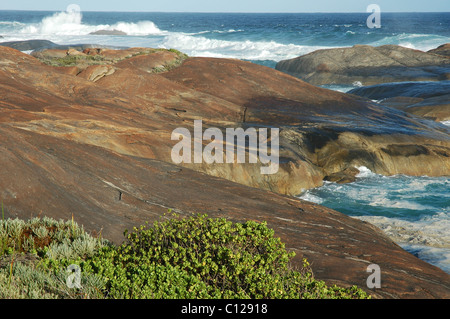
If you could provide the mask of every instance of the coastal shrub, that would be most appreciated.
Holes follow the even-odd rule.
[[[84,271],[96,273],[107,278],[106,289],[109,298],[366,298],[367,294],[355,287],[345,289],[334,286],[329,287],[313,278],[306,259],[302,271],[294,271],[289,265],[290,259],[294,256],[294,252],[288,252],[280,239],[274,237],[274,231],[268,228],[265,222],[248,221],[244,223],[234,223],[223,218],[212,219],[203,214],[182,219],[175,216],[165,222],[155,222],[151,228],[148,224],[135,229],[130,233],[126,233],[126,241],[118,248],[106,247],[93,257],[82,264]]]
[[[329,287],[323,282],[314,279],[308,262],[304,260],[303,267],[295,270],[289,265],[294,253],[286,250],[284,244],[264,222],[248,221],[244,223],[234,223],[223,218],[212,219],[203,214],[184,218],[173,215],[166,220],[140,226],[129,233],[125,232],[125,240],[122,245],[116,246],[98,236],[92,236],[72,220],[66,221],[47,218],[33,218],[27,221],[16,219],[1,219],[0,226],[0,298],[175,298],[179,299],[210,298],[368,298],[367,294],[356,287],[346,289],[335,286]],[[72,264],[80,265],[81,272],[81,287],[69,288],[66,281],[68,276],[67,267]]]
[[[84,68],[90,65],[110,65],[124,59],[118,58],[110,58],[99,54],[97,55],[67,55],[63,57],[39,57],[38,59],[42,62],[50,66],[63,67],[78,66]],[[171,61],[160,67],[156,67],[151,71],[154,73],[166,72],[176,67],[180,66],[183,62],[188,56],[185,54],[175,49],[157,49],[147,48],[133,54],[125,58],[126,59],[132,57],[151,54],[160,51],[169,51],[174,53],[178,56],[175,60]]]
[[[81,287],[78,289],[69,288],[66,281],[68,276],[68,272],[61,269],[56,273],[41,267],[37,264],[22,262],[15,262],[11,261],[11,267],[0,267],[0,299],[91,299],[104,298],[103,292],[104,282],[103,278],[92,274],[84,274],[81,278]]]
[[[16,253],[31,253],[41,257],[45,255],[50,259],[56,260],[61,259],[73,259],[90,257],[104,245],[109,244],[107,240],[100,238],[95,238],[85,232],[83,226],[79,226],[73,219],[68,221],[58,220],[47,217],[41,218],[33,218],[27,221],[19,219],[4,219],[0,220],[0,256]]]
[[[82,274],[81,279],[81,287],[77,289],[68,288],[66,280],[69,275],[66,269],[69,264],[77,263],[96,254],[98,250],[110,243],[100,237],[95,238],[84,231],[74,220],[66,221],[44,217],[42,218],[33,218],[27,221],[17,219],[0,219],[0,298],[52,299],[73,298],[103,298],[103,288],[105,283],[103,279],[95,274]]]

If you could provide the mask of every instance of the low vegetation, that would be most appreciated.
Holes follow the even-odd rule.
[[[175,49],[168,49],[141,48],[143,49],[131,54],[125,58],[112,58],[105,56],[100,53],[95,55],[91,55],[83,54],[79,51],[77,55],[69,54],[63,57],[40,55],[37,56],[40,61],[48,65],[59,67],[67,67],[76,66],[83,69],[91,65],[111,65],[125,59],[141,55],[149,55],[161,51],[167,51],[175,53],[178,56],[173,60],[160,67],[153,68],[153,73],[166,72],[182,64],[182,62],[189,56]]]
[[[187,298],[369,298],[367,294],[355,286],[350,288],[331,287],[315,279],[306,259],[301,269],[294,269],[289,265],[294,253],[288,252],[279,238],[274,237],[274,231],[265,224],[249,220],[245,223],[234,223],[223,218],[212,219],[203,214],[182,218],[173,215],[151,225],[147,224],[124,233],[125,237],[123,244],[116,246],[102,238],[100,234],[90,235],[74,221],[59,221],[49,218],[34,218],[27,221],[16,219],[0,219],[0,298]],[[79,285],[70,285],[67,279],[75,274],[67,271],[69,265],[77,265],[81,273]]]

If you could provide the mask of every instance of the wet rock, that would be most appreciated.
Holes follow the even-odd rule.
[[[414,82],[392,83],[382,84],[358,88],[349,91],[348,93],[373,99],[379,100],[380,104],[396,108],[409,113],[426,118],[440,122],[450,119],[450,93],[450,81],[440,81],[438,82]]]
[[[347,93],[353,94],[371,99],[377,100],[401,96],[403,97],[426,98],[435,97],[448,94],[450,91],[450,81],[440,81],[436,82],[408,82],[386,83],[356,88],[349,91]]]
[[[348,183],[356,181],[356,175],[360,173],[358,169],[354,167],[350,167],[340,172],[337,172],[330,175],[324,177],[324,180],[327,181],[338,183]]]

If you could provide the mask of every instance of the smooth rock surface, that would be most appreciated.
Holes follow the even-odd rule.
[[[124,229],[156,220],[170,208],[181,214],[207,213],[211,216],[224,216],[236,221],[265,220],[286,245],[297,253],[293,265],[301,265],[302,256],[310,259],[316,278],[343,285],[357,285],[385,298],[450,298],[450,276],[438,268],[418,259],[395,244],[375,227],[337,212],[282,194],[296,194],[302,189],[320,185],[324,177],[340,172],[352,176],[351,167],[364,165],[376,172],[442,176],[450,172],[450,144],[448,128],[394,109],[376,104],[355,96],[318,88],[276,70],[237,60],[202,58],[189,58],[163,72],[147,72],[152,60],[164,57],[173,62],[172,54],[157,54],[153,51],[108,64],[116,71],[93,81],[70,70],[63,72],[60,67],[45,65],[36,58],[9,48],[0,47],[0,192],[7,217],[27,218],[39,215],[68,219],[72,216],[89,230],[102,231],[103,236],[120,243]],[[171,140],[172,131],[179,127],[192,129],[194,119],[202,119],[205,127],[231,128],[238,127],[280,127],[280,171],[272,175],[260,175],[261,164],[193,164],[173,165],[170,153],[176,142]],[[382,288],[372,291],[365,286],[368,275],[366,268],[371,263],[377,263],[382,269]],[[110,52],[111,56],[123,56],[124,52]]]
[[[436,54],[448,57],[450,57],[450,43],[446,43],[434,49],[427,51],[427,52]]]
[[[127,35],[127,33],[119,30],[97,30],[99,31],[92,32],[89,34],[94,35]]]
[[[276,65],[276,69],[297,77],[314,85],[335,84],[351,85],[355,82],[359,82],[364,86],[382,83],[406,81],[437,81],[450,79],[450,59],[444,56],[394,45],[385,45],[377,47],[366,45],[356,45],[351,47],[318,50],[293,59],[281,61]]]
[[[450,119],[450,81],[441,81],[437,82],[402,82],[381,84],[353,89],[347,93],[378,100],[383,105],[396,108],[409,113],[426,118],[440,122],[445,121]]]
[[[23,51],[35,50],[45,48],[51,48],[57,46],[57,44],[53,42],[46,40],[26,40],[24,41],[16,41],[2,42],[1,41],[0,46],[4,46],[16,49],[16,50]]]

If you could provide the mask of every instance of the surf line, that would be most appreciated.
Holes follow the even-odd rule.
[[[187,128],[180,127],[173,130],[171,136],[171,140],[179,140],[179,142],[173,146],[171,153],[172,160],[175,164],[186,163],[192,163],[192,152],[193,154],[193,162],[197,164],[204,162],[208,164],[217,163],[246,163],[246,149],[248,152],[248,163],[258,164],[258,159],[261,164],[260,171],[261,174],[274,174],[278,172],[279,166],[279,128],[270,128],[270,137],[267,128],[257,128],[250,127],[245,130],[242,128],[225,128],[225,139],[221,129],[214,127],[210,127],[203,131],[203,125],[202,120],[194,120],[194,127],[193,144],[191,133]],[[203,149],[203,141],[211,141],[206,145]],[[270,141],[270,150],[268,145]],[[224,149],[224,141],[225,143],[225,152]]]

